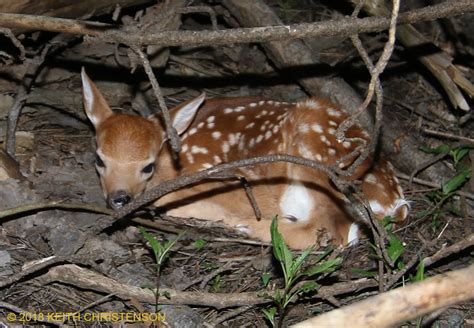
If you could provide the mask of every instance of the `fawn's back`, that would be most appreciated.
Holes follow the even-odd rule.
[[[96,129],[97,149],[97,167],[104,192],[110,206],[116,208],[123,206],[145,190],[171,178],[209,168],[217,164],[244,158],[273,154],[287,154],[313,160],[329,166],[352,151],[359,144],[351,141],[338,142],[335,137],[336,129],[348,115],[336,106],[324,100],[313,98],[293,104],[249,97],[205,99],[202,95],[171,110],[172,121],[182,139],[182,150],[176,163],[165,140],[164,129],[159,119],[113,113],[95,86],[83,71],[84,101],[86,112]],[[270,240],[270,221],[276,214],[279,219],[279,228],[291,248],[302,248],[316,243],[321,245],[330,242],[338,244],[352,243],[358,239],[357,226],[349,212],[346,199],[332,184],[327,175],[320,171],[285,162],[278,162],[237,169],[226,179],[205,181],[170,194],[157,201],[156,205],[165,208],[170,215],[219,220],[265,242]],[[407,216],[407,203],[390,164],[383,160],[376,163],[370,157],[361,164],[350,179],[362,179],[362,190],[379,220],[388,214],[401,221]],[[242,177],[248,181],[263,218],[259,221],[241,182]],[[369,135],[358,126],[352,126],[345,135],[349,138],[357,137],[369,141]],[[353,158],[338,163],[341,169],[352,164]]]

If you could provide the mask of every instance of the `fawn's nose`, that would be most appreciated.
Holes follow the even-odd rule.
[[[119,190],[109,194],[108,198],[108,202],[110,206],[114,209],[118,209],[122,207],[131,202],[132,198],[128,192],[124,190]]]

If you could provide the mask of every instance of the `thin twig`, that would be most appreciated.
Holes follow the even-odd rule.
[[[113,215],[113,211],[105,208],[93,205],[88,204],[76,203],[64,203],[61,201],[52,201],[52,202],[23,205],[17,207],[4,210],[0,211],[0,218],[3,218],[28,212],[46,210],[53,209],[76,210],[80,210],[97,213],[105,214],[109,215]]]
[[[361,19],[345,18],[315,23],[307,23],[282,26],[276,26],[213,31],[162,31],[158,33],[151,33],[147,34],[139,33],[133,28],[123,28],[113,25],[49,17],[39,16],[1,13],[0,18],[0,26],[11,28],[21,28],[41,30],[53,32],[72,33],[100,37],[102,41],[129,44],[133,44],[137,46],[145,45],[176,46],[184,45],[189,46],[200,46],[221,44],[244,43],[279,41],[312,37],[325,37],[352,35],[357,33],[374,32],[385,30],[390,27],[390,19],[383,17],[370,17]],[[474,10],[474,3],[470,0],[455,0],[406,12],[399,15],[398,24],[414,23],[467,13]]]
[[[220,316],[214,321],[210,324],[214,327],[230,319],[247,311],[253,307],[251,306],[242,306],[235,309],[231,310]]]
[[[48,53],[60,49],[63,44],[64,35],[59,35],[54,38],[33,58],[29,60],[29,64],[23,79],[22,83],[18,89],[14,103],[9,113],[7,122],[6,151],[15,159],[15,134],[19,117],[22,109],[27,99],[29,90],[30,90],[37,76]]]
[[[438,189],[443,188],[440,184],[433,182],[417,178],[413,178],[412,181],[417,184],[429,187],[437,188]],[[455,193],[459,195],[461,195],[471,200],[474,200],[474,194],[462,191],[456,191]],[[402,173],[398,173],[397,176],[398,178],[409,181],[411,177],[407,175]]]
[[[26,51],[24,47],[21,43],[16,37],[10,29],[4,28],[0,28],[0,34],[2,34],[9,38],[13,44],[20,52],[19,56],[18,56],[21,61],[24,61],[26,57]]]
[[[427,134],[439,137],[441,137],[449,139],[459,140],[467,142],[471,144],[474,144],[474,139],[462,136],[459,136],[444,132],[432,130],[427,128],[423,128],[422,131]]]
[[[261,211],[255,198],[252,189],[251,185],[250,185],[245,177],[241,176],[240,175],[239,180],[244,188],[244,189],[252,207],[257,220],[261,220],[262,216]]]
[[[155,95],[157,99],[163,115],[167,136],[170,141],[171,146],[173,150],[176,154],[180,152],[181,148],[180,141],[178,134],[176,130],[172,124],[170,115],[160,88],[157,80],[153,72],[153,70],[148,59],[144,53],[140,48],[134,46],[130,46],[139,56],[142,61],[143,66],[152,86]]]
[[[80,263],[84,264],[90,262],[86,257],[67,255],[69,256],[52,256],[48,258],[33,261],[29,263],[24,264],[22,271],[18,272],[14,275],[7,278],[0,279],[0,288],[3,288],[19,282],[26,278],[26,277],[52,266],[67,263]]]

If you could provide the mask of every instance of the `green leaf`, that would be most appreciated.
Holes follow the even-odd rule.
[[[425,279],[425,271],[424,262],[422,261],[420,261],[419,266],[418,264],[416,275],[414,277],[414,281],[421,281]]]
[[[289,273],[290,273],[293,259],[292,255],[285,242],[282,236],[278,230],[278,224],[275,216],[272,221],[271,228],[271,235],[274,254],[277,260],[282,264],[282,268],[285,275],[285,279],[286,281]]]
[[[267,287],[271,277],[271,274],[267,272],[266,272],[262,274],[262,281],[265,287]]]
[[[152,248],[153,251],[155,256],[155,261],[159,261],[158,260],[161,254],[163,248],[162,247],[158,240],[152,235],[147,232],[144,228],[140,226],[139,229],[140,232],[148,242]]]
[[[363,277],[372,278],[370,277],[375,277],[377,274],[377,272],[369,271],[357,268],[351,268],[350,271]]]
[[[194,245],[192,246],[198,250],[202,249],[205,245],[206,244],[205,240],[201,239],[197,239],[199,240],[195,240],[192,245]]]
[[[298,294],[303,293],[305,293],[313,291],[317,289],[320,285],[315,282],[311,281],[307,281],[309,282],[305,282],[302,286],[299,287],[297,292]]]
[[[328,260],[322,263],[313,266],[304,272],[303,271],[303,275],[309,277],[318,274],[322,273],[326,273],[334,271],[342,262],[342,258],[338,256],[338,258]]]
[[[161,293],[161,296],[163,296],[167,298],[167,299],[171,299],[171,294],[167,291],[165,291]]]
[[[403,254],[405,249],[400,239],[395,235],[391,233],[390,232],[388,242],[389,244],[387,248],[387,252],[391,260],[394,262]]]
[[[309,247],[303,251],[292,263],[290,275],[292,276],[296,275],[302,264],[309,254],[313,251],[314,247]]]
[[[274,327],[276,326],[275,322],[276,308],[274,307],[272,307],[268,309],[262,309],[262,311],[268,321],[271,323],[272,327]]]
[[[424,152],[426,153],[437,154],[444,153],[448,153],[450,149],[448,145],[446,144],[442,144],[435,148],[425,147],[427,146],[421,146],[419,149]]]
[[[381,223],[383,227],[387,232],[391,232],[393,228],[393,223],[397,222],[396,221],[396,219],[391,216],[385,216],[381,222]]]
[[[450,151],[450,154],[453,158],[454,164],[456,165],[468,154],[469,150],[469,149],[461,147]]]
[[[447,195],[457,190],[469,179],[471,172],[470,170],[465,168],[461,172],[461,173],[454,177],[450,180],[442,185],[442,191],[444,195]]]

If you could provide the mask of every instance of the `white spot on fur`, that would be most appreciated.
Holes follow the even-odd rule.
[[[328,150],[328,154],[332,156],[336,155],[336,150],[333,148],[329,148]]]
[[[230,146],[233,146],[237,144],[238,142],[238,134],[236,134],[230,133],[228,138]]]
[[[239,121],[245,120],[245,116],[243,115],[239,115],[237,119]]]
[[[316,160],[321,162],[322,160],[323,159],[321,154],[316,154],[315,156]]]
[[[258,102],[258,105],[262,106],[263,104],[264,106],[265,102],[266,101],[262,100]]]
[[[256,107],[257,105],[257,103],[251,103],[250,102],[249,107]]]
[[[249,129],[250,129],[254,127],[256,125],[254,124],[256,123],[252,122],[250,123],[244,128]]]
[[[192,164],[194,163],[194,158],[192,154],[188,152],[187,154],[186,152],[186,158],[189,163]]]
[[[277,125],[273,127],[273,133],[275,133],[276,134],[279,130],[279,126]]]
[[[335,135],[336,131],[334,128],[330,128],[329,127],[328,132],[330,135]]]
[[[305,133],[309,132],[309,125],[307,123],[303,123],[299,125],[298,130],[298,131],[302,133]]]
[[[265,140],[268,140],[272,135],[272,133],[269,129],[267,132],[266,130],[265,136]]]
[[[258,135],[256,139],[256,142],[259,143],[263,140],[264,136],[262,135]]]
[[[313,99],[308,99],[305,103],[306,106],[311,109],[317,109],[321,108],[320,104],[315,100]]]
[[[228,153],[230,149],[230,146],[228,142],[227,141],[223,142],[222,147],[223,154],[224,153]]]
[[[359,227],[357,223],[352,223],[349,229],[348,235],[347,237],[349,246],[353,246],[356,245],[359,241]]]
[[[302,184],[298,182],[294,181],[287,187],[283,195],[280,200],[280,204],[279,205],[283,216],[292,216],[298,219],[298,221],[305,221],[309,220],[311,212],[313,208],[314,202],[306,187]]]
[[[225,108],[224,110],[224,114],[229,114],[233,112],[233,109],[231,108]]]
[[[335,127],[339,125],[334,121],[330,120],[329,123],[329,125]]]
[[[201,147],[194,145],[191,148],[191,153],[194,154],[202,153],[203,154],[208,154],[208,149],[204,147]]]
[[[346,149],[350,149],[352,145],[351,142],[347,141],[344,141],[342,144],[342,146]]]
[[[208,129],[213,129],[215,127],[215,123],[213,121],[212,123],[208,123],[207,126]]]
[[[197,131],[197,129],[195,128],[193,128],[189,130],[189,135],[192,135],[196,133]]]
[[[184,153],[188,151],[189,147],[188,144],[184,144],[182,147],[181,151]]]
[[[318,133],[322,133],[323,131],[322,126],[319,124],[316,123],[311,126],[311,127],[314,132]]]
[[[215,121],[215,116],[211,116],[207,117],[206,121],[208,122],[206,123],[211,123]]]
[[[329,141],[327,137],[325,135],[321,135],[320,138],[321,141],[325,143],[327,143]]]
[[[217,131],[213,131],[215,132],[211,132],[213,133],[211,134],[213,139],[216,140],[218,140],[221,136],[222,135],[221,132]]]
[[[203,170],[204,169],[208,169],[214,166],[215,165],[213,165],[209,163],[205,163],[203,164],[202,165]]]
[[[243,111],[245,108],[246,107],[240,106],[234,109],[234,111],[238,113],[239,112]]]
[[[213,159],[215,164],[218,164],[222,162],[221,158],[219,156],[215,155],[214,154]]]
[[[340,117],[342,115],[340,111],[336,109],[328,107],[326,110],[329,116],[336,117]]]
[[[372,184],[376,184],[377,182],[377,177],[373,174],[367,174],[365,178],[364,177],[364,181]]]
[[[198,129],[201,129],[204,125],[205,123],[204,122],[200,122],[197,126]]]
[[[249,142],[249,147],[251,148],[255,146],[255,139],[253,138],[251,138]]]
[[[298,146],[298,151],[300,155],[301,156],[305,158],[312,159],[313,157],[313,155],[311,151],[307,148],[305,144],[301,143]]]

